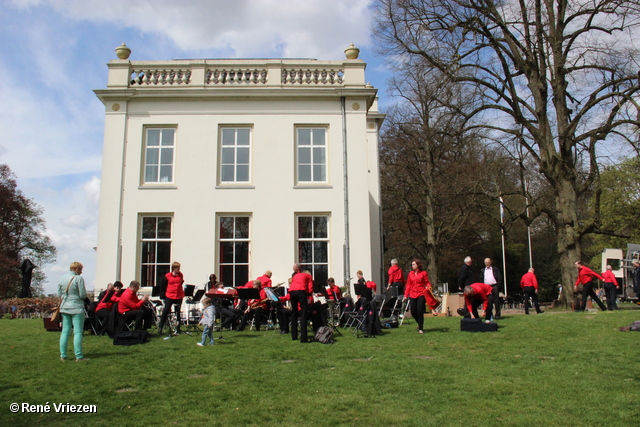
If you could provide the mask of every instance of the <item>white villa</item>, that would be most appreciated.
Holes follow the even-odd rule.
[[[271,269],[275,286],[291,277],[293,263],[300,263],[312,273],[316,282],[324,283],[333,276],[339,286],[361,269],[367,279],[383,284],[378,138],[384,115],[377,112],[376,89],[365,82],[365,62],[359,58],[325,62],[311,59],[233,59],[146,61],[110,60],[107,88],[94,91],[105,106],[105,125],[97,259],[96,288],[106,287],[107,282],[139,280],[143,286],[154,286],[173,261],[180,261],[186,283],[201,286],[212,272],[228,286],[239,286]]]

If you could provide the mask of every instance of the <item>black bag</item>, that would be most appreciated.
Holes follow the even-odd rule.
[[[333,331],[330,327],[326,326],[321,326],[318,330],[315,335],[315,341],[317,341],[324,344],[329,344],[333,343]]]
[[[397,328],[399,327],[399,323],[397,317],[393,315],[389,317],[390,318],[380,320],[381,324],[382,324],[383,328],[388,329],[393,328]]]
[[[485,323],[479,319],[471,318],[463,318],[460,322],[460,331],[477,332],[494,332],[498,330],[498,326],[495,322]]]
[[[113,341],[113,345],[121,345],[128,346],[145,343],[147,340],[147,331],[143,330],[135,330],[133,331],[121,331],[116,334]]]

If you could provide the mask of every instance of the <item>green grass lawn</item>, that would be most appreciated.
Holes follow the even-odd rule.
[[[84,352],[91,360],[85,363],[60,362],[58,350],[59,333],[44,331],[42,320],[0,320],[0,341],[2,345],[0,395],[0,425],[95,426],[203,425],[350,426],[449,426],[639,426],[640,375],[639,332],[621,332],[617,329],[640,319],[640,310],[628,304],[621,312],[549,312],[542,315],[511,315],[501,319],[498,333],[460,333],[459,318],[426,318],[424,335],[417,334],[415,322],[408,320],[399,329],[387,330],[378,338],[355,338],[346,332],[332,345],[294,343],[289,336],[270,332],[225,332],[226,341],[217,341],[214,347],[196,347],[199,336],[181,335],[168,341],[156,336],[147,344],[128,347],[114,346],[108,337],[84,336]],[[55,403],[97,405],[97,414],[55,413],[52,405],[50,413],[11,413],[10,403],[42,405]]]

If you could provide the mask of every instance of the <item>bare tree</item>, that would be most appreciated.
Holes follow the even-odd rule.
[[[581,237],[598,229],[600,222],[597,196],[594,214],[583,220],[579,216],[578,199],[590,188],[598,195],[598,176],[597,147],[601,144],[637,143],[640,109],[636,99],[640,85],[633,38],[640,22],[640,0],[378,0],[376,33],[385,54],[397,57],[418,56],[430,66],[438,69],[451,81],[470,86],[476,91],[478,106],[466,116],[465,128],[470,131],[481,127],[491,132],[509,135],[525,148],[554,191],[554,206],[541,208],[555,224],[558,242],[557,246],[566,298],[572,301],[572,283],[575,276],[573,262],[581,258]]]

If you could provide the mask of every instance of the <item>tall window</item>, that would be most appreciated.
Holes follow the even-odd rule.
[[[141,278],[141,286],[157,286],[164,275],[170,271],[171,257],[171,234],[172,218],[169,216],[143,216],[141,224],[141,260],[140,264]]]
[[[174,180],[174,160],[175,138],[175,128],[146,128],[145,159],[144,183],[172,183]]]
[[[249,216],[219,216],[219,267],[220,275],[219,280],[227,286],[243,286],[249,279],[249,247],[250,243],[249,226]]]
[[[326,128],[308,128],[298,127],[297,132],[297,182],[304,183],[320,183],[327,182],[327,155]]]
[[[328,261],[329,238],[328,231],[328,216],[298,216],[297,220],[298,250],[298,262],[301,266],[301,270],[309,270],[314,278],[314,283],[321,284],[325,284],[328,277],[329,266]]]
[[[251,129],[247,127],[239,128],[233,128],[223,127],[221,131],[220,177],[220,183],[246,183],[250,182],[251,133]]]

